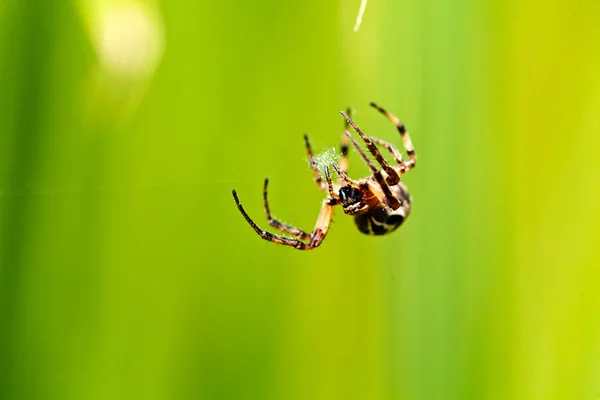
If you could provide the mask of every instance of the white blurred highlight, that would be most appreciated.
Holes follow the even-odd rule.
[[[131,1],[123,2],[110,1],[98,3],[93,8],[90,28],[93,43],[97,52],[102,69],[109,73],[118,77],[135,80],[147,78],[152,75],[160,63],[164,50],[164,29],[157,8],[150,4]]]

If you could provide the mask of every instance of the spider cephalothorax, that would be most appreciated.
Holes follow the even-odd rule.
[[[295,239],[273,234],[259,228],[247,214],[240,203],[235,189],[232,193],[239,210],[250,225],[263,239],[277,243],[291,246],[303,250],[309,250],[319,246],[327,234],[333,215],[333,207],[341,205],[345,214],[354,216],[355,223],[360,231],[365,234],[382,235],[393,231],[398,228],[409,215],[411,206],[411,199],[405,186],[400,180],[400,176],[415,166],[416,158],[415,152],[410,138],[403,124],[394,116],[372,102],[371,105],[393,122],[401,135],[409,159],[405,161],[394,145],[376,138],[368,138],[346,113],[340,112],[346,121],[342,140],[340,165],[332,161],[331,166],[339,177],[338,183],[333,184],[328,165],[324,168],[326,182],[322,181],[321,173],[316,165],[308,138],[304,136],[306,147],[317,185],[329,195],[324,201],[315,227],[312,233],[308,233],[294,227],[283,224],[271,216],[267,199],[268,179],[265,180],[263,194],[265,212],[270,225],[286,233],[293,235]],[[346,173],[348,166],[348,139],[351,142],[372,172],[372,176],[356,181],[350,179]],[[348,130],[348,125],[352,127],[359,135],[382,169],[377,168],[364,152]],[[377,146],[387,149],[399,166],[391,167],[383,157]]]
[[[338,192],[341,204],[345,213],[350,215],[359,213],[360,211],[364,210],[367,206],[364,201],[364,198],[360,190],[348,185],[341,187]]]

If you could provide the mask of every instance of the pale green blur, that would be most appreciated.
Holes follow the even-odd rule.
[[[0,3],[0,399],[21,399],[596,399],[600,394],[600,165],[600,7],[595,1],[369,1],[359,32],[352,32],[360,2],[282,1],[253,2],[23,0]],[[400,117],[409,129],[418,155],[418,166],[403,178],[413,197],[413,212],[399,231],[385,237],[365,237],[339,209],[324,244],[306,253],[260,240],[239,214],[230,192],[235,187],[246,210],[262,228],[267,226],[262,207],[262,182],[270,177],[270,209],[276,217],[310,232],[324,195],[314,183],[301,136],[308,132],[317,153],[338,147],[344,121],[337,111],[353,106],[355,120],[369,134],[401,145],[393,125],[367,105],[373,100]],[[368,172],[355,151],[350,153],[350,176],[360,178]]]

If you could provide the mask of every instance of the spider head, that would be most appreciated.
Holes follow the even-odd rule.
[[[363,203],[363,197],[360,190],[348,185],[340,188],[339,193],[340,200],[343,207],[344,213],[349,214],[354,214],[364,209],[367,205]]]

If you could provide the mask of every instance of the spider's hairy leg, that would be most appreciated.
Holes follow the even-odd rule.
[[[323,203],[313,232],[311,236],[311,240],[307,246],[304,250],[308,250],[317,247],[321,244],[325,237],[330,227],[333,216],[334,207],[339,204],[340,204],[338,200],[330,198],[323,201]]]
[[[372,173],[374,173],[378,171],[377,167],[373,164],[366,154],[352,136],[348,130],[344,131],[345,136],[349,139],[363,160],[368,166]]]
[[[259,228],[254,222],[248,215],[239,201],[239,199],[235,190],[233,190],[232,193],[237,206],[239,210],[249,224],[255,231],[261,237],[266,240],[281,244],[297,247],[298,242],[304,245],[306,244],[296,239],[291,239],[276,235],[270,233]]]
[[[314,230],[310,235],[310,241],[306,243],[297,239],[292,239],[270,233],[258,227],[245,211],[242,206],[235,190],[233,190],[232,194],[239,210],[249,224],[261,238],[279,244],[290,246],[300,250],[310,250],[319,246],[324,239],[329,229],[333,215],[333,210],[335,205],[339,204],[337,200],[329,198],[324,201]]]
[[[401,136],[403,141],[403,145],[409,157],[409,161],[405,162],[404,164],[407,170],[413,168],[416,163],[416,154],[410,136],[405,127],[403,123],[395,116],[373,102],[369,104],[376,109],[393,123],[397,128]]]
[[[383,177],[380,170],[377,169],[362,150],[356,141],[351,135],[349,131],[345,131],[346,134],[352,143],[371,170],[373,176],[381,188],[383,192],[389,206],[394,210],[398,209],[401,204],[399,200],[395,197],[388,186],[389,182],[387,182]],[[341,174],[342,179],[347,180]],[[395,172],[397,177],[398,176],[395,170],[391,169]],[[389,175],[387,180],[389,181]]]
[[[328,189],[329,194],[331,199],[339,199],[339,196],[334,192],[333,185],[330,174],[328,166],[325,166],[325,173]]]
[[[359,135],[366,145],[368,149],[388,175],[386,180],[389,185],[396,185],[400,181],[400,177],[394,168],[390,166],[379,151],[375,145],[354,122],[347,114],[342,111],[339,112]]]
[[[387,149],[393,156],[395,161],[400,165],[400,172],[402,173],[406,172],[406,168],[405,163],[401,154],[394,145],[390,143],[377,138],[372,137],[371,140],[376,144]]]
[[[327,190],[327,186],[322,180],[320,172],[314,159],[314,157],[308,136],[306,133],[304,136],[305,145],[308,155],[310,165],[314,173],[315,181],[319,188],[325,191]]]
[[[263,194],[264,208],[267,218],[269,225],[270,225],[283,232],[288,233],[301,240],[310,240],[311,236],[307,233],[299,229],[282,223],[278,220],[272,217],[268,203],[267,197],[268,179],[267,177],[264,182]]]
[[[348,172],[348,168],[349,164],[348,159],[348,138],[345,133],[342,134],[340,149],[341,154],[340,163],[340,169],[345,172]],[[347,131],[349,127],[348,121],[345,119],[344,126],[344,132]],[[351,114],[351,110],[349,106],[346,111],[347,115],[350,116]]]
[[[356,182],[351,179],[340,167],[337,163],[333,162],[332,166],[336,173],[343,182],[347,185],[354,187],[358,189],[360,188],[360,185]]]

